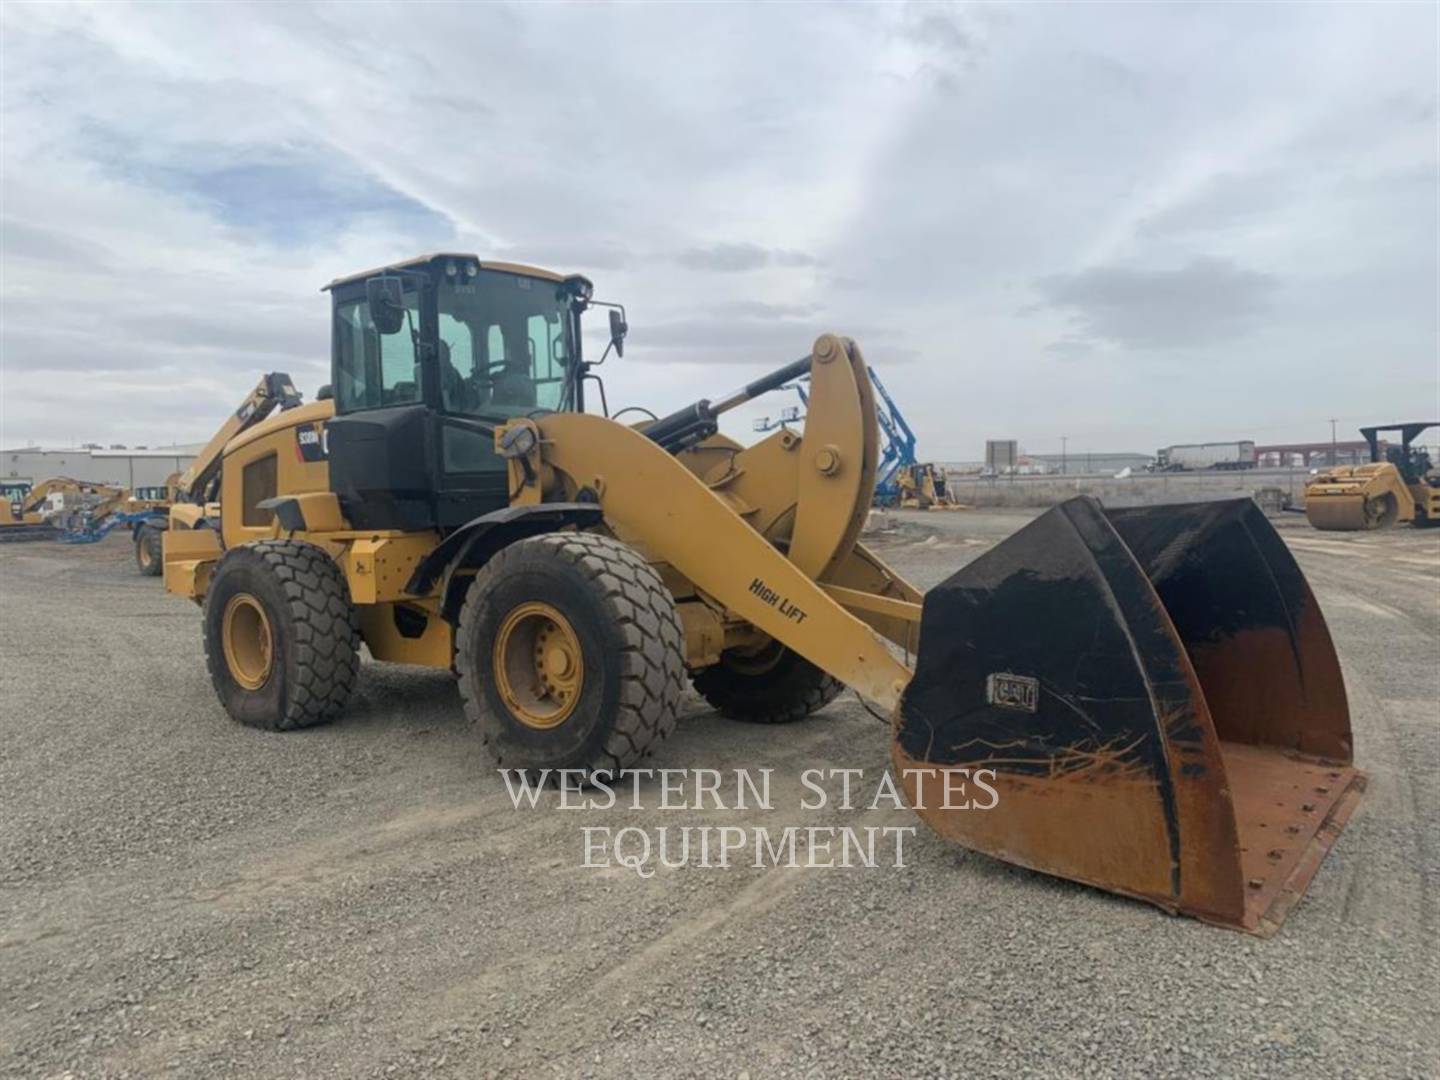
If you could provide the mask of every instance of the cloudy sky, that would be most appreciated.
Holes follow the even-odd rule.
[[[1033,452],[1137,449],[1204,439],[1329,439],[1330,425],[1434,417],[1437,404],[1437,14],[1433,4],[620,5],[21,4],[3,5],[3,237],[0,241],[0,445],[203,440],[263,371],[288,370],[308,395],[328,377],[328,279],[415,253],[447,248],[585,273],[630,310],[632,348],[606,371],[611,402],[665,409],[720,392],[805,353],[818,331],[855,336],[918,430],[925,458],[978,459],[986,437],[1016,437]]]

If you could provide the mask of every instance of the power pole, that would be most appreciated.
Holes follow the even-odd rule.
[[[1068,474],[1067,459],[1067,448],[1068,436],[1061,435],[1062,449],[1062,475]]]
[[[1332,445],[1329,465],[1334,466],[1338,464],[1337,453],[1336,423],[1338,418],[1330,418],[1330,422],[1332,427]]]

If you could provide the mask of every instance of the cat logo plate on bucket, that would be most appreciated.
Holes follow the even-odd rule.
[[[1039,681],[1032,677],[997,672],[987,675],[986,692],[986,701],[992,705],[1032,713],[1037,711],[1039,692]]]

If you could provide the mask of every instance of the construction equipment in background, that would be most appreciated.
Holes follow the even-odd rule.
[[[878,508],[931,509],[966,509],[963,505],[951,498],[946,470],[938,463],[920,463],[916,457],[916,435],[873,367],[867,369],[876,394],[876,421],[881,435],[873,505]],[[780,425],[772,424],[768,417],[756,422],[755,431],[766,431],[804,418],[795,409],[782,409]],[[808,375],[781,388],[795,390],[808,409]]]
[[[375,659],[456,671],[464,708],[501,766],[614,772],[635,765],[675,728],[687,679],[723,715],[768,724],[802,719],[850,687],[890,716],[892,760],[913,807],[938,833],[1016,864],[1109,889],[1231,928],[1270,933],[1300,896],[1360,795],[1343,680],[1325,622],[1297,564],[1251,500],[1107,511],[1083,496],[1051,510],[923,596],[860,541],[881,457],[874,383],[855,343],[826,333],[805,356],[735,391],[634,427],[585,410],[587,385],[599,377],[581,353],[581,313],[609,306],[612,350],[623,356],[624,310],[595,301],[587,278],[440,254],[333,281],[332,398],[292,408],[230,439],[218,463],[219,528],[175,528],[163,538],[166,590],[202,604],[206,660],[219,700],[236,721],[269,730],[308,727],[339,715],[356,681],[362,641]],[[809,374],[804,432],[784,428],[747,448],[717,433],[721,413]]]
[[[133,490],[125,515],[126,523],[130,527],[137,571],[144,576],[159,576],[163,569],[163,560],[161,536],[167,526],[171,507],[180,501],[179,484],[181,473],[170,474],[163,485],[138,487]]]
[[[866,367],[877,396],[876,419],[881,438],[880,454],[876,472],[877,477],[873,505],[883,508],[901,505],[905,487],[904,480],[918,463],[916,455],[916,435],[875,370]],[[915,486],[914,477],[910,476],[912,490]]]
[[[958,510],[967,508],[951,497],[946,471],[941,466],[931,463],[917,463],[897,469],[895,479],[899,492],[898,507],[906,509],[917,509],[926,510],[941,509]]]
[[[57,477],[32,485],[20,483],[7,485],[7,497],[0,507],[0,542],[56,539],[85,528],[90,516],[98,510],[102,512],[116,500],[125,497],[125,490],[113,485]]]
[[[138,571],[145,576],[159,576],[162,566],[160,534],[168,525],[169,510],[177,500],[177,485],[181,473],[170,474],[163,485],[142,486],[109,499],[92,509],[80,522],[57,537],[62,543],[85,544],[98,542],[117,529],[126,528],[130,530]]]
[[[218,506],[221,458],[228,443],[270,417],[277,408],[283,411],[300,406],[302,399],[288,373],[275,372],[264,375],[197,454],[185,471],[167,477],[162,500],[159,489],[136,489],[153,497],[153,505],[144,509],[143,515],[131,521],[137,570],[144,576],[160,576],[163,571],[163,536],[169,529],[212,529],[219,526]],[[306,460],[323,455],[323,432],[317,428],[296,435],[296,453]]]
[[[0,538],[18,526],[43,524],[43,519],[37,509],[28,512],[31,520],[27,521],[26,503],[29,499],[33,486],[29,481],[0,481]]]
[[[1440,421],[1391,424],[1359,429],[1369,448],[1370,464],[1354,466],[1331,466],[1321,471],[1305,487],[1305,512],[1312,526],[1329,531],[1357,531],[1387,528],[1397,523],[1413,522],[1418,528],[1440,525],[1440,471],[1423,448],[1413,444],[1421,432],[1440,425]],[[1401,446],[1389,446],[1382,455],[1378,433],[1395,431],[1401,434]]]

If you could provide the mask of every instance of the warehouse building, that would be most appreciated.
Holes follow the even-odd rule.
[[[118,485],[132,490],[137,487],[162,485],[171,474],[184,470],[203,446],[198,444],[153,448],[114,448],[82,447],[62,449],[22,448],[0,451],[0,475],[6,480],[26,481],[33,484],[61,476],[77,480]]]

